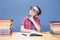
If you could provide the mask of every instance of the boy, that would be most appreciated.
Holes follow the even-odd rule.
[[[31,7],[29,12],[29,16],[23,19],[22,21],[21,28],[21,32],[29,32],[36,31],[40,32],[41,28],[40,29],[41,24],[40,26],[40,19],[39,21],[38,17],[41,13],[41,9],[37,6],[33,6],[35,7]]]

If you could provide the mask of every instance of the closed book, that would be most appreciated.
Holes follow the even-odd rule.
[[[53,24],[60,25],[60,21],[50,21],[50,24]]]
[[[12,19],[0,19],[0,26],[6,26],[7,27],[12,25],[10,24],[14,24],[13,23]]]
[[[0,22],[12,22],[14,20],[12,19],[0,19]]]
[[[0,22],[0,26],[10,26],[14,23],[11,22]]]
[[[8,29],[0,29],[0,34],[10,34],[12,32],[12,28]]]
[[[60,27],[49,27],[54,31],[59,31],[60,33]]]

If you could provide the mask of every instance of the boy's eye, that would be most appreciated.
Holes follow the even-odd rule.
[[[33,8],[34,7],[30,7],[30,10],[32,10],[36,13],[40,13]]]

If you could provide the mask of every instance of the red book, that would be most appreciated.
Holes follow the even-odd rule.
[[[55,25],[60,26],[60,21],[50,21],[50,25]]]

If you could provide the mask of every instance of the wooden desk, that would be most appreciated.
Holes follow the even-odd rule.
[[[0,36],[0,40],[60,40],[60,35],[53,35],[48,32],[42,32],[43,36],[38,36],[26,37],[18,37],[15,35],[21,32],[13,32],[11,36],[12,37],[3,37],[1,38]]]

